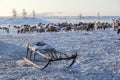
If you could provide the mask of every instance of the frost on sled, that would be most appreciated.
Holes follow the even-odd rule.
[[[56,50],[56,49],[49,45],[43,42],[37,42],[35,43],[27,44],[26,48],[27,50],[27,52],[26,57],[23,58],[26,62],[30,64],[39,69],[43,69],[46,68],[50,63],[51,65],[51,62],[55,61],[59,61],[64,60],[68,63],[69,63],[68,67],[71,67],[75,62],[77,57],[77,53],[73,54],[69,54],[63,53],[59,51]]]

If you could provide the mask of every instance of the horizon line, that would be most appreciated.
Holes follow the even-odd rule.
[[[46,15],[44,16],[43,14],[42,16],[36,16],[36,17],[57,17],[58,16],[58,17],[78,17],[76,15],[51,15],[52,16]],[[113,17],[120,17],[120,15],[103,15],[99,17],[111,16],[111,17],[113,16]],[[92,17],[93,16],[93,17],[98,17],[97,15],[94,16],[94,15],[86,15],[81,17],[88,17],[88,16],[90,17],[90,16]],[[0,17],[12,17],[12,16],[0,16]],[[24,16],[17,16],[17,18],[20,18]],[[31,18],[32,16],[26,16],[27,18]],[[78,16],[79,17],[79,16]]]

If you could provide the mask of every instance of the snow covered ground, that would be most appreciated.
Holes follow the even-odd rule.
[[[115,30],[114,32],[113,29],[106,30],[102,30],[88,31],[90,32],[84,31],[77,31],[65,32],[63,31],[59,32],[55,32],[49,33],[51,32],[40,33],[36,33],[16,34],[16,32],[12,27],[10,30],[10,34],[8,34],[0,30],[0,80],[120,80],[120,35],[117,35]],[[57,62],[53,63],[43,70],[39,70],[35,68],[24,62],[23,57],[25,57],[26,53],[25,45],[30,42],[37,42],[39,41],[43,41],[48,44],[52,46],[56,49],[62,52],[73,53],[78,53],[78,57],[75,64],[70,68],[66,68],[66,66],[64,62]],[[45,23],[54,22],[54,20],[43,19],[43,20],[38,19],[34,21],[30,20],[25,21],[32,24],[36,24],[40,21],[42,21]],[[2,20],[0,25],[8,25],[8,24],[12,25],[16,24],[20,22],[19,20],[16,20],[13,24],[11,20],[6,23],[2,22],[5,20]],[[20,23],[24,22],[23,24],[26,22],[22,19]]]

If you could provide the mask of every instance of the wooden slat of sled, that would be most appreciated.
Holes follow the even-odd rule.
[[[52,58],[50,57],[49,57],[43,54],[29,46],[27,47],[34,52],[35,52],[40,55],[44,57],[45,58],[50,60]]]
[[[38,51],[35,51],[36,53],[44,57],[45,58],[49,59],[50,61],[51,57],[49,57],[43,54]]]
[[[24,61],[25,61],[35,67],[39,69],[41,69],[41,67],[40,67],[31,61],[24,57],[23,56]]]

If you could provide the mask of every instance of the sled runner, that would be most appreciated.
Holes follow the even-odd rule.
[[[66,60],[70,61],[68,60],[72,60],[72,61],[69,65],[68,67],[71,67],[75,62],[77,57],[77,53],[75,54],[65,54],[54,49],[54,48],[47,44],[43,42],[38,42],[34,44],[27,44],[26,48],[27,50],[26,59],[25,57],[23,58],[26,62],[39,69],[43,69],[47,67],[50,63],[54,61]]]

